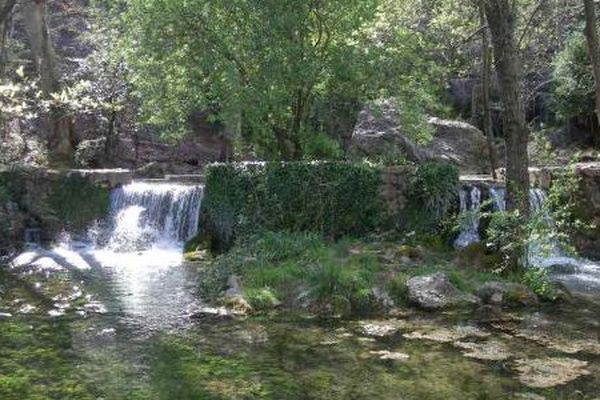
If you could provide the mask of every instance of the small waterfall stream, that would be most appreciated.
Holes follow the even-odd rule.
[[[569,254],[560,241],[551,236],[540,240],[533,240],[529,243],[528,254],[529,264],[536,267],[549,268],[552,272],[554,279],[565,283],[575,290],[597,292],[600,288],[600,264]],[[550,214],[544,209],[547,199],[546,192],[538,188],[531,188],[529,194],[531,211],[543,213],[541,217],[551,232],[555,229],[555,223]],[[490,188],[489,192],[495,211],[506,211],[505,188]]]
[[[202,188],[197,186],[162,183],[135,182],[126,186],[114,190],[111,196],[111,207],[112,229],[107,247],[116,250],[141,250],[155,244],[177,247],[194,236],[198,230],[199,213],[202,196]]]
[[[460,212],[462,217],[460,234],[453,244],[457,248],[464,248],[481,240],[479,232],[480,220],[479,211],[481,207],[481,191],[478,187],[473,186],[468,193],[466,189],[461,189],[459,193],[460,201]]]

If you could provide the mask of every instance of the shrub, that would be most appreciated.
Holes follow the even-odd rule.
[[[431,232],[437,230],[457,204],[459,184],[459,176],[458,169],[451,164],[436,162],[432,162],[419,165],[411,179],[407,207],[399,214],[399,225],[405,230],[414,230],[422,232]]]
[[[244,164],[219,164],[209,166],[207,172],[206,195],[203,202],[203,221],[202,228],[211,240],[213,249],[228,249],[235,238],[243,232],[261,230],[298,232],[309,231],[332,237],[364,234],[376,228],[380,223],[383,207],[379,194],[380,174],[378,169],[362,164],[353,164],[340,162],[312,163],[295,163]]]
[[[523,277],[523,283],[531,289],[535,293],[539,296],[543,298],[548,297],[553,289],[553,286],[551,282],[546,269],[542,268],[535,267],[531,267],[524,272]]]

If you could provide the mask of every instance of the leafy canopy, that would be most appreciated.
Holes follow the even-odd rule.
[[[305,138],[322,133],[323,125],[314,123],[315,105],[326,103],[328,99],[364,100],[381,96],[392,96],[407,99],[403,102],[410,115],[422,116],[425,110],[435,103],[435,89],[433,76],[440,76],[439,71],[425,49],[428,45],[421,34],[400,24],[394,13],[384,12],[396,2],[386,0],[262,0],[131,0],[122,15],[125,38],[122,48],[133,71],[133,82],[144,100],[143,109],[146,121],[162,128],[167,134],[179,136],[186,131],[189,113],[199,110],[212,110],[213,119],[228,127],[227,132],[241,134],[241,138],[262,156],[277,158],[300,158],[304,154],[304,143],[315,143]]]

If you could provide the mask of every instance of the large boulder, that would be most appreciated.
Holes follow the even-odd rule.
[[[450,281],[448,277],[445,273],[440,272],[432,275],[414,277],[409,280],[407,284],[408,288],[408,298],[410,303],[420,308],[427,310],[435,310],[463,306],[478,305],[480,300],[476,297],[465,293],[456,288]]]
[[[428,121],[432,129],[433,139],[426,145],[419,145],[409,136],[402,122],[401,115],[397,102],[392,99],[379,99],[366,104],[360,113],[352,137],[352,151],[359,156],[375,158],[395,153],[404,157],[409,161],[418,162],[437,160],[444,160],[457,165],[462,172],[471,173],[483,173],[489,171],[489,160],[485,135],[478,129],[466,122],[433,118]]]

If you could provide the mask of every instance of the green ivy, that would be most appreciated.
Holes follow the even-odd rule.
[[[50,210],[56,217],[60,219],[62,225],[72,229],[79,230],[87,228],[91,222],[103,218],[106,214],[108,209],[110,198],[110,193],[108,189],[103,188],[90,184],[85,178],[77,177],[67,177],[53,185],[47,201],[48,206]]]
[[[207,170],[206,194],[203,204],[203,228],[213,241],[212,248],[228,248],[239,233],[261,229],[276,231],[315,232],[331,237],[365,234],[379,226],[384,209],[380,194],[380,169],[363,164],[355,164],[340,162],[295,163],[239,164],[219,164],[210,166]]]
[[[436,231],[457,205],[459,182],[459,173],[457,168],[450,164],[439,162],[431,162],[418,165],[411,179],[406,208],[400,213],[398,224],[404,230],[416,230],[421,232]]]

